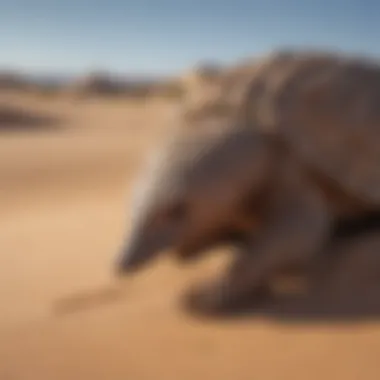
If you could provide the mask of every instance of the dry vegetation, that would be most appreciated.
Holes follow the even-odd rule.
[[[99,96],[116,92],[110,83],[93,77],[73,86],[86,101],[79,101],[76,91],[39,89],[24,91],[18,81],[13,87],[8,83],[0,93],[0,305],[0,380],[6,380],[149,379],[153,380],[236,379],[286,380],[355,379],[377,380],[380,348],[380,330],[377,322],[339,324],[335,325],[329,320],[312,319],[311,324],[284,324],[301,316],[279,310],[271,316],[252,316],[242,320],[210,323],[195,320],[181,313],[174,305],[178,292],[188,286],[188,281],[204,276],[217,269],[222,261],[218,258],[181,270],[168,260],[163,260],[138,278],[125,282],[122,300],[58,318],[51,312],[55,302],[65,295],[109,286],[112,282],[112,266],[120,241],[128,211],[130,187],[144,155],[165,133],[174,103],[171,98],[180,99],[187,79],[196,84],[200,77],[193,73],[185,79],[117,93],[117,97]],[[49,125],[49,134],[43,127]]]

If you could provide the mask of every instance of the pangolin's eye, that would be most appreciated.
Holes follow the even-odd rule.
[[[185,202],[177,202],[177,203],[173,205],[168,209],[167,214],[170,219],[177,220],[181,219],[185,216],[187,208],[187,207]]]

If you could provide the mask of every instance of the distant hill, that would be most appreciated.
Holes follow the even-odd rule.
[[[172,96],[177,97],[187,90],[189,82],[198,82],[219,74],[220,68],[217,64],[211,63],[197,64],[188,72],[183,75],[175,76],[141,75],[132,74],[130,75],[122,75],[100,70],[95,72],[91,72],[83,75],[62,73],[29,73],[0,69],[0,90],[17,90],[22,91],[26,90],[39,91],[50,90],[84,96],[122,95],[135,97],[158,96]]]

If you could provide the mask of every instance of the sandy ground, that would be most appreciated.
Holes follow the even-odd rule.
[[[251,379],[269,380],[282,379],[312,379],[376,380],[380,378],[380,326],[375,319],[356,321],[304,320],[290,321],[263,315],[227,321],[201,321],[184,314],[177,308],[176,299],[188,281],[206,274],[209,269],[208,263],[197,263],[188,268],[179,268],[169,260],[159,262],[138,277],[125,282],[121,301],[102,305],[65,315],[55,315],[52,308],[57,299],[75,293],[109,286],[113,282],[112,264],[120,244],[128,208],[130,184],[140,165],[142,156],[163,134],[168,107],[158,103],[148,104],[119,101],[89,101],[79,102],[68,99],[42,99],[3,95],[0,99],[1,104],[21,105],[27,109],[59,116],[63,122],[46,129],[35,126],[11,133],[6,129],[0,131],[0,380],[98,380]]]

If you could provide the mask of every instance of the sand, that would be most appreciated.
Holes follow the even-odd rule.
[[[198,263],[182,269],[169,259],[160,260],[138,276],[124,281],[121,287],[115,281],[111,268],[121,241],[128,213],[130,185],[139,168],[143,155],[164,135],[166,118],[171,107],[163,102],[140,103],[123,100],[85,100],[81,102],[62,98],[39,98],[35,95],[1,95],[1,104],[26,107],[29,111],[47,113],[63,120],[47,127],[35,125],[11,132],[9,128],[0,129],[0,380],[90,380],[258,379],[262,380],[379,379],[380,327],[376,318],[360,320],[298,319],[274,318],[264,315],[224,321],[198,320],[182,312],[176,304],[179,294],[190,281],[206,275],[214,264]],[[80,301],[62,304],[64,298],[76,294],[87,299],[87,306]]]

